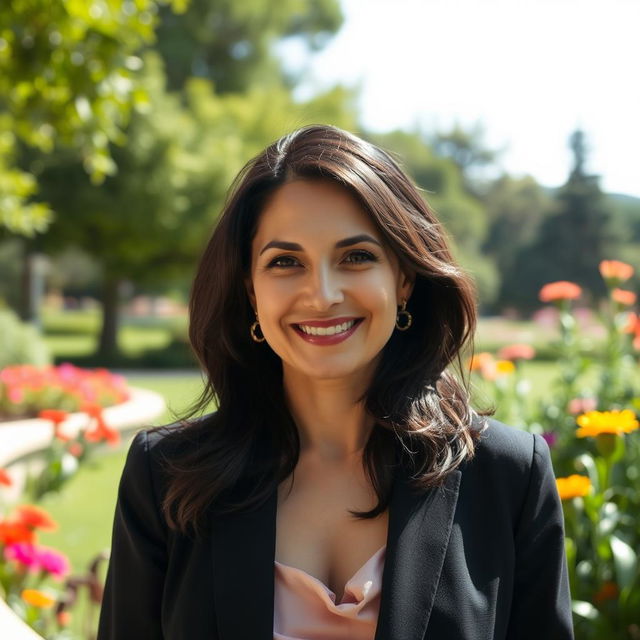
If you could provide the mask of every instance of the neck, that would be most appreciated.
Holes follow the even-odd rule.
[[[285,367],[283,374],[283,380],[285,396],[300,436],[301,456],[315,456],[331,462],[349,461],[355,457],[360,458],[375,422],[366,412],[363,403],[359,400],[368,385],[362,380],[317,380],[297,375]]]

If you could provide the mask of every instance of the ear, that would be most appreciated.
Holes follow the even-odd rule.
[[[244,282],[248,297],[251,305],[254,311],[257,311],[256,300],[255,293],[253,285],[252,279],[249,275]]]
[[[400,276],[398,280],[398,285],[397,294],[398,304],[400,304],[402,300],[409,300],[413,291],[415,283],[415,274],[407,274],[403,272],[400,272]]]

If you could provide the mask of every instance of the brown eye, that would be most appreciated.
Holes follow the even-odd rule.
[[[362,250],[358,250],[350,253],[345,260],[350,263],[355,264],[359,264],[369,262],[374,262],[378,260],[374,255],[367,251]]]
[[[285,268],[297,265],[297,260],[291,256],[278,256],[267,265],[268,268]]]

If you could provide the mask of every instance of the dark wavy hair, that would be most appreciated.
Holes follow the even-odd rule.
[[[278,484],[292,473],[298,461],[300,446],[298,432],[284,398],[281,361],[266,343],[258,344],[251,340],[249,328],[255,318],[244,283],[251,264],[251,245],[265,201],[283,184],[298,179],[332,181],[350,192],[359,201],[397,257],[403,272],[416,278],[407,309],[414,318],[410,330],[394,332],[385,347],[371,383],[362,400],[375,425],[364,450],[364,466],[379,500],[369,512],[353,512],[354,517],[374,518],[388,507],[395,465],[408,464],[415,486],[425,488],[439,483],[471,456],[480,430],[472,419],[479,416],[471,408],[460,354],[472,343],[476,322],[476,292],[471,278],[456,264],[449,247],[446,232],[417,189],[388,152],[333,126],[315,125],[299,129],[277,140],[244,167],[235,181],[223,212],[200,260],[190,295],[190,343],[207,377],[204,392],[175,427],[166,430],[167,438],[178,445],[165,459],[168,483],[163,502],[163,513],[170,529],[199,533],[209,511],[230,512],[249,509],[263,503]],[[194,418],[214,401],[218,411]],[[463,384],[448,368],[453,362],[462,376]]]

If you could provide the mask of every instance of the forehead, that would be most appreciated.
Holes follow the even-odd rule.
[[[305,238],[309,242],[314,241],[321,242],[327,239],[331,241],[365,232],[382,242],[383,239],[371,217],[354,196],[346,189],[332,182],[324,181],[295,180],[280,187],[274,192],[259,216],[254,246],[275,238],[303,242]]]

